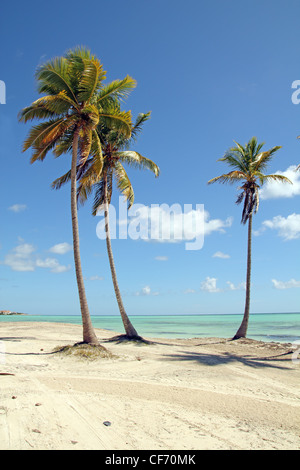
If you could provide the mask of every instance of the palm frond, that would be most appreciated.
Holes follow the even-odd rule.
[[[134,201],[134,193],[132,185],[128,176],[123,166],[120,162],[116,162],[114,168],[114,176],[116,180],[118,189],[120,191],[127,201],[128,205],[128,209],[131,207]]]
[[[126,163],[131,166],[135,168],[142,169],[147,169],[153,172],[157,178],[159,176],[160,170],[158,166],[151,160],[147,158],[142,156],[142,155],[135,151],[120,151],[122,152],[117,152],[117,155],[119,159],[122,163]]]
[[[56,189],[56,190],[60,189],[60,188],[71,180],[71,170],[70,170],[62,176],[54,180],[51,185],[52,189]]]
[[[211,180],[208,181],[208,184],[213,184],[211,183],[219,182],[224,184],[226,183],[233,184],[240,180],[244,178],[247,178],[247,175],[240,171],[235,170],[227,174],[224,174],[211,179]]]
[[[55,128],[62,123],[63,123],[64,119],[63,118],[59,118],[59,119],[47,121],[32,127],[29,132],[28,135],[23,144],[23,152],[24,152],[31,147],[33,147],[38,146],[40,142],[44,139],[48,132],[52,131],[53,128]]]
[[[81,74],[79,85],[79,91],[77,97],[78,101],[83,102],[89,101],[93,96],[93,95],[100,87],[101,83],[105,78],[105,73],[102,65],[98,59],[95,58],[91,60],[84,59],[84,68]]]
[[[57,117],[55,112],[51,111],[48,109],[41,105],[30,105],[30,106],[23,108],[18,114],[18,120],[21,122],[25,122],[25,123],[30,120],[39,119],[39,120],[44,119],[53,118]]]
[[[257,154],[256,158],[254,160],[252,165],[253,169],[254,172],[258,171],[262,171],[266,169],[268,164],[271,160],[273,157],[275,152],[282,148],[281,146],[277,146],[275,147],[274,147],[268,151],[262,152]]]
[[[112,128],[123,134],[125,138],[130,138],[131,134],[132,124],[131,112],[129,111],[126,112],[124,111],[115,112],[115,109],[109,109],[107,110],[100,111],[99,119],[100,123],[111,129]]]
[[[97,98],[97,103],[100,104],[104,100],[109,97],[115,97],[119,99],[117,100],[125,99],[129,94],[136,86],[136,82],[131,76],[127,76],[122,80],[116,80],[103,87],[100,91]]]
[[[36,78],[38,82],[38,93],[45,93],[51,95],[55,95],[61,92],[65,92],[70,99],[78,104],[76,97],[74,93],[70,82],[69,65],[68,60],[64,57],[58,57],[44,64],[38,68],[36,74]]]
[[[19,120],[25,122],[25,123],[29,120],[40,119],[57,116],[59,117],[67,113],[71,107],[75,107],[78,105],[66,95],[65,91],[59,93],[56,95],[50,95],[40,98],[34,102],[28,107],[24,108],[19,114]]]
[[[275,181],[292,184],[294,183],[288,178],[283,175],[277,174],[271,174],[267,175],[261,174],[260,177],[263,183],[267,182],[268,181]]]
[[[71,128],[75,127],[77,120],[77,116],[75,115],[66,119],[61,119],[54,121],[49,121],[36,126],[32,127],[27,138],[24,143],[23,151],[26,151],[30,146],[34,151],[32,155],[31,164],[37,160],[43,160],[50,149],[51,151],[54,147],[63,136],[65,132]]]
[[[149,113],[139,113],[137,117],[134,125],[132,128],[131,135],[134,140],[137,138],[138,133],[142,130],[142,126],[151,116],[151,111],[147,112]]]
[[[231,167],[238,171],[243,171],[241,172],[247,173],[248,169],[243,155],[235,148],[231,148],[225,153],[223,157],[218,160],[226,163]]]

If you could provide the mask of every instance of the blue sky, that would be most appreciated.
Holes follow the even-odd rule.
[[[121,1],[52,1],[51,5],[29,1],[23,4],[5,3],[1,8],[0,80],[6,84],[6,104],[0,104],[1,211],[0,250],[0,308],[36,314],[80,314],[73,262],[69,186],[55,193],[50,187],[52,181],[70,168],[70,155],[54,159],[50,154],[43,163],[30,164],[30,150],[23,154],[20,149],[31,125],[18,124],[17,112],[38,98],[34,74],[38,65],[78,45],[87,46],[101,61],[107,73],[107,82],[130,75],[139,83],[124,106],[135,115],[152,110],[151,120],[146,123],[134,149],[158,163],[162,173],[157,180],[150,173],[128,170],[135,190],[135,201],[149,208],[153,204],[204,205],[206,213],[206,230],[203,249],[195,251],[185,250],[185,241],[174,243],[126,239],[112,241],[119,282],[128,314],[242,313],[244,309],[247,229],[240,224],[241,208],[235,204],[237,190],[235,186],[207,185],[209,179],[227,171],[226,166],[217,161],[236,140],[244,145],[253,135],[268,148],[278,145],[282,146],[268,169],[270,173],[281,172],[294,179],[293,187],[267,187],[262,191],[259,211],[254,218],[251,312],[299,312],[300,172],[295,173],[292,168],[300,163],[300,105],[292,103],[292,83],[300,78],[299,27],[300,5],[298,0],[204,1],[135,0]],[[105,242],[97,237],[96,228],[100,218],[91,216],[91,202],[79,211],[82,263],[91,314],[118,314],[109,268]],[[113,203],[118,208],[119,200],[115,191]]]

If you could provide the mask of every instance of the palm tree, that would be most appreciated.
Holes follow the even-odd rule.
[[[102,165],[97,155],[92,156],[86,163],[85,168],[78,166],[78,176],[79,181],[78,192],[79,201],[83,204],[95,188],[95,195],[93,209],[93,215],[95,216],[99,210],[104,209],[105,223],[106,243],[114,289],[120,313],[126,334],[127,339],[133,339],[140,338],[136,330],[133,326],[125,310],[117,279],[115,265],[112,251],[109,224],[109,205],[111,201],[113,186],[113,180],[115,180],[117,187],[128,203],[128,210],[134,202],[134,194],[132,185],[122,163],[142,169],[148,169],[152,171],[156,177],[159,175],[159,168],[154,162],[135,151],[127,150],[141,129],[143,123],[150,117],[150,113],[139,114],[134,125],[132,126],[130,139],[120,133],[117,129],[103,125],[98,125],[97,130],[101,144],[103,156],[103,161]],[[69,172],[53,182],[53,188],[58,189],[70,179],[70,172]]]
[[[123,80],[118,80],[104,88],[103,83],[106,74],[99,60],[84,48],[77,48],[66,53],[64,57],[56,58],[39,67],[36,73],[36,77],[38,84],[38,92],[47,94],[19,112],[19,120],[25,122],[36,119],[46,121],[32,127],[27,138],[24,142],[23,151],[33,148],[32,163],[38,160],[42,161],[51,150],[57,156],[62,155],[61,147],[67,138],[70,144],[69,149],[72,153],[71,174],[71,207],[73,243],[75,267],[83,326],[83,343],[98,344],[98,340],[93,328],[88,308],[81,266],[77,209],[77,190],[76,171],[78,160],[83,164],[91,153],[91,149],[98,154],[101,162],[101,144],[96,131],[96,127],[100,121],[117,123],[129,138],[131,131],[131,114],[122,112],[114,113],[115,109],[111,105],[118,96],[126,93],[135,86],[135,81],[128,76]]]
[[[236,142],[236,146],[229,149],[219,161],[227,163],[233,170],[228,173],[211,179],[208,184],[216,182],[233,184],[238,182],[243,184],[239,188],[241,191],[235,203],[239,204],[244,201],[241,223],[244,224],[248,223],[247,265],[245,310],[242,322],[238,330],[233,339],[238,339],[246,336],[249,321],[250,301],[251,271],[251,252],[252,230],[252,215],[258,211],[259,203],[259,188],[266,182],[271,180],[291,183],[290,179],[278,174],[265,174],[263,173],[274,155],[281,147],[277,146],[267,151],[261,152],[264,143],[258,144],[257,139],[253,137],[244,147]]]

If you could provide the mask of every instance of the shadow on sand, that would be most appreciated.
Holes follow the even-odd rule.
[[[288,352],[274,356],[266,357],[258,357],[247,355],[239,355],[227,352],[217,354],[207,353],[200,353],[182,351],[180,354],[173,354],[164,356],[162,360],[183,361],[190,361],[209,366],[225,365],[238,362],[252,368],[264,368],[264,367],[280,369],[284,370],[289,368],[284,364],[288,360],[288,356],[292,355],[293,351]]]

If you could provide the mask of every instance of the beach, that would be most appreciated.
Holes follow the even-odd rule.
[[[0,345],[0,450],[70,450],[263,450],[268,449],[291,450],[300,448],[300,420],[299,389],[300,367],[292,353],[292,345],[243,339],[232,341],[221,338],[199,338],[183,339],[147,338],[148,343],[109,341],[118,332],[96,329],[100,344],[112,353],[112,357],[92,359],[55,352],[54,349],[82,341],[82,329],[80,325],[57,323],[25,322],[1,322]]]

